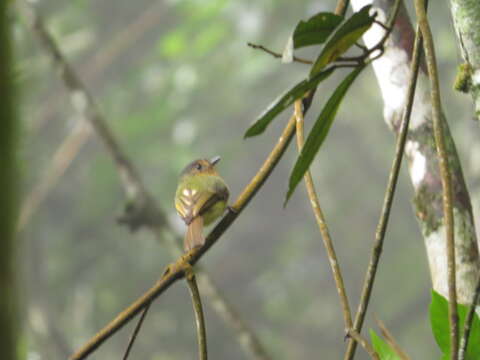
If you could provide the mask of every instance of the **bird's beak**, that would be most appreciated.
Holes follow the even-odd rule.
[[[220,156],[217,156],[213,157],[210,161],[211,165],[214,166],[220,161],[221,157]]]

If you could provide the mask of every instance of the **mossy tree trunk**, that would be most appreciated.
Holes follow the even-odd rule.
[[[14,241],[16,215],[16,176],[15,143],[16,137],[15,128],[13,78],[11,69],[12,59],[11,39],[9,33],[10,29],[7,16],[8,1],[0,1],[0,122],[0,247],[0,355],[1,359],[17,359],[17,319],[16,286],[14,266],[14,250],[15,246]]]
[[[461,91],[468,92],[472,95],[475,106],[475,116],[480,120],[480,0],[450,0],[452,15],[458,39],[458,43],[460,47],[464,61],[464,64],[460,66],[455,86],[457,90]]]
[[[426,248],[433,288],[448,299],[446,235],[443,219],[442,188],[439,164],[434,140],[429,82],[426,73],[425,66],[421,66],[405,150],[405,154],[408,164],[410,177],[414,190],[414,203],[415,213],[423,235]],[[396,135],[399,131],[401,117],[405,103],[415,34],[406,10],[402,4],[391,38],[387,43],[384,55],[372,63],[384,102],[384,119]],[[452,175],[454,202],[456,268],[458,301],[465,304],[471,302],[479,272],[479,254],[470,198],[463,176],[461,165],[445,117],[443,117],[449,159]],[[374,10],[378,12],[378,19],[385,22],[393,7],[394,0],[352,0],[352,6],[356,10],[367,4],[373,4]],[[370,47],[376,44],[385,32],[380,26],[374,25],[364,36],[365,43]]]

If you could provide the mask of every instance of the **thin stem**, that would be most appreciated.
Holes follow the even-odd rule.
[[[282,54],[273,51],[269,49],[262,45],[254,44],[249,42],[248,41],[247,46],[252,47],[250,48],[261,50],[269,54],[275,58],[282,58]],[[298,62],[304,64],[313,64],[313,61],[301,58],[294,56],[292,61]]]
[[[195,276],[193,269],[190,265],[187,265],[187,269],[185,270],[187,283],[189,288],[192,300],[195,316],[196,321],[197,337],[199,349],[199,360],[208,360],[207,351],[207,341],[205,323],[200,294],[198,288]]]
[[[395,352],[399,357],[402,360],[411,360],[409,356],[404,352],[396,341],[393,336],[382,321],[378,319],[375,319],[375,320],[381,331],[382,335]]]
[[[464,360],[466,357],[469,339],[470,333],[472,327],[473,321],[475,314],[476,308],[479,303],[480,297],[480,276],[479,276],[476,287],[474,295],[464,326],[463,336],[460,343],[459,360]]]
[[[381,213],[375,236],[373,247],[362,291],[360,302],[358,306],[354,323],[354,329],[359,332],[361,331],[370,299],[384,240],[397,183],[405,146],[413,103],[420,62],[421,46],[421,38],[418,30],[417,30],[411,64],[409,84],[406,97],[405,111],[403,113],[399,134],[396,145],[395,155],[390,173]],[[345,354],[344,359],[349,360],[353,359],[356,348],[356,341],[350,341]]]
[[[353,329],[349,329],[347,336],[355,340],[355,342],[360,343],[361,345],[371,357],[371,358],[376,360],[380,360],[379,356],[375,351],[371,345],[360,333]]]
[[[448,284],[449,308],[451,352],[451,359],[458,359],[458,338],[459,340],[456,283],[455,246],[454,235],[453,198],[452,192],[451,175],[448,160],[448,155],[445,143],[444,129],[442,123],[442,114],[438,73],[433,40],[425,8],[425,0],[415,0],[415,8],[418,20],[418,24],[422,33],[424,40],[424,47],[428,72],[431,86],[431,94],[434,134],[439,161],[441,178],[443,193],[443,202],[444,224],[446,228]]]
[[[227,324],[235,331],[237,341],[244,350],[248,358],[258,360],[270,360],[270,356],[266,352],[259,340],[232,307],[226,301],[222,301],[222,297],[214,283],[212,281],[210,277],[206,276],[205,272],[200,272],[199,266],[197,264],[195,268],[198,286],[202,289],[202,293],[210,299],[209,304],[224,321]]]
[[[134,331],[131,336],[126,350],[123,357],[123,360],[127,360],[134,343],[140,330],[147,313],[150,307],[150,304],[147,304],[142,313],[139,320],[136,325]]]
[[[334,278],[342,309],[344,320],[345,332],[352,328],[353,324],[348,298],[346,292],[342,275],[332,240],[318,198],[310,170],[308,170],[304,176],[305,185],[307,190],[308,197],[310,201],[314,215],[326,249],[332,273]],[[297,146],[299,153],[304,145],[304,118],[302,110],[302,103],[300,99],[295,102],[296,130]]]

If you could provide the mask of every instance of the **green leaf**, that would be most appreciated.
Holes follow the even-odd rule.
[[[321,12],[310,18],[306,21],[300,21],[297,25],[292,36],[293,38],[293,47],[296,49],[303,47],[320,44],[324,43],[336,27],[340,24],[344,17],[328,12]]]
[[[438,293],[432,290],[432,299],[429,310],[430,314],[430,320],[433,334],[438,345],[443,353],[450,353],[450,348],[448,312],[448,301]]]
[[[446,357],[450,359],[450,333],[448,313],[448,300],[433,290],[432,291],[432,301],[430,305],[430,320],[433,334],[438,345]],[[480,340],[480,319],[476,313],[474,316],[470,333],[466,357],[467,360],[474,360],[480,358]],[[463,335],[463,330],[465,321],[470,307],[459,304],[457,306],[459,318],[459,326],[461,338]]]
[[[330,68],[317,74],[317,75],[309,79],[303,80],[273,102],[254,122],[247,131],[244,136],[246,138],[261,134],[275,117],[297,100],[301,98],[306,92],[316,87],[319,83],[327,78],[334,70],[334,68]]]
[[[379,356],[381,360],[401,360],[401,359],[395,352],[388,343],[387,343],[381,338],[371,329],[370,330],[370,335],[373,347]]]
[[[350,86],[363,69],[365,67],[363,66],[357,68],[348,75],[337,88],[329,99],[316,121],[311,131],[308,136],[300,154],[297,159],[289,180],[289,187],[284,205],[285,206],[297,186],[310,166],[316,154],[320,148],[328,133],[338,110],[339,106]]]
[[[376,14],[370,16],[369,11],[372,6],[368,5],[352,15],[348,20],[343,23],[340,27],[333,35],[324,47],[312,67],[310,74],[312,76],[323,69],[328,64],[334,61],[351,47],[371,26],[375,18]]]

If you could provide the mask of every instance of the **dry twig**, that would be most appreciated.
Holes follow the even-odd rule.
[[[193,269],[189,264],[185,271],[185,275],[191,296],[195,315],[197,333],[197,337],[199,349],[199,360],[207,360],[207,343],[206,330],[204,316],[202,306],[201,299]]]
[[[404,352],[396,341],[393,336],[382,321],[376,318],[375,320],[381,331],[382,335],[401,360],[410,360],[410,357]]]
[[[344,284],[343,278],[334,247],[318,198],[310,170],[308,170],[304,176],[305,185],[307,190],[308,197],[310,201],[315,218],[317,223],[328,255],[330,266],[332,271],[343,312],[345,330],[346,334],[353,326],[350,307]],[[297,145],[299,154],[304,144],[304,120],[301,100],[296,100],[294,109],[296,118],[296,131]]]
[[[123,357],[123,360],[127,360],[134,343],[138,335],[144,320],[148,311],[150,307],[150,304],[147,304],[142,313],[139,320],[136,325],[134,331],[131,336],[126,350]]]

